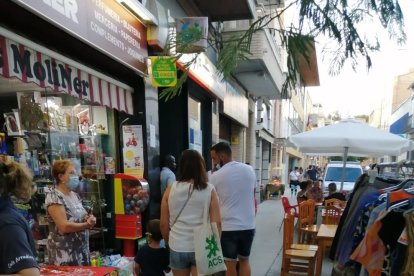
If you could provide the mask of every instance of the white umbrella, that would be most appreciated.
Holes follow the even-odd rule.
[[[378,157],[386,155],[396,156],[408,151],[414,149],[412,141],[391,133],[375,128],[352,119],[346,119],[335,124],[294,135],[289,138],[290,142],[292,143],[303,153],[311,155],[327,155],[332,156],[339,155],[343,155],[344,159],[344,164],[341,185],[342,190],[347,156],[369,156]]]

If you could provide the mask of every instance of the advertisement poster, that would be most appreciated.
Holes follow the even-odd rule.
[[[115,161],[113,157],[105,157],[105,174],[115,174],[116,166]]]
[[[141,178],[143,177],[144,169],[143,147],[142,132],[142,125],[128,125],[123,127],[123,156],[124,164],[123,162],[124,169],[124,173],[130,175]]]

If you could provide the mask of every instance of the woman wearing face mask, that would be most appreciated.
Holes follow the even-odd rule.
[[[45,204],[47,209],[49,224],[48,251],[49,263],[56,265],[81,266],[86,266],[90,265],[89,239],[89,229],[95,225],[96,219],[92,214],[88,214],[84,208],[78,195],[74,191],[79,185],[79,177],[76,173],[74,165],[69,160],[58,160],[53,164],[52,174],[56,181],[57,185],[46,195]]]

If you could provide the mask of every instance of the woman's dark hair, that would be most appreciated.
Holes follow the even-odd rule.
[[[303,190],[307,188],[308,184],[308,182],[306,181],[301,181],[299,184],[300,189]]]
[[[28,170],[28,169],[18,163],[13,161],[8,162],[0,163],[0,197],[7,197],[13,195],[18,198],[26,201],[30,199],[32,190],[32,174]]]
[[[177,180],[180,181],[193,181],[194,187],[196,189],[201,190],[206,188],[208,179],[207,177],[205,161],[198,151],[190,149],[186,149],[182,154],[179,163],[178,175]]]
[[[162,238],[161,232],[160,229],[160,220],[158,219],[152,219],[154,220],[150,220],[147,225],[147,233],[149,233],[152,240],[155,241],[159,242]]]

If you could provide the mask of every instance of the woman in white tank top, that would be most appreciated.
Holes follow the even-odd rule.
[[[160,225],[163,238],[168,242],[170,249],[170,266],[174,276],[180,276],[197,275],[194,248],[194,228],[201,225],[203,220],[203,210],[206,201],[210,202],[209,212],[211,222],[216,222],[221,233],[221,221],[218,198],[213,186],[207,182],[207,174],[204,160],[200,154],[194,150],[185,150],[181,156],[179,164],[177,181],[167,188],[162,200]]]

